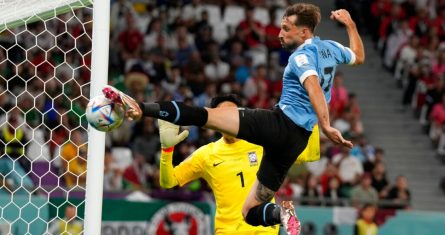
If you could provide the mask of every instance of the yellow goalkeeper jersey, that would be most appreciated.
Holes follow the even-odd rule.
[[[241,213],[244,202],[252,186],[256,179],[256,175],[263,153],[263,148],[243,140],[239,140],[231,144],[227,144],[222,138],[217,141],[203,146],[196,150],[193,154],[180,164],[174,168],[174,174],[180,186],[201,177],[207,181],[213,191],[216,202],[215,229],[215,234],[278,234],[279,226],[268,227],[258,226],[250,226],[244,220]]]

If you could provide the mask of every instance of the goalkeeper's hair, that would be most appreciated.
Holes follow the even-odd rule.
[[[211,99],[210,106],[211,108],[215,108],[221,103],[226,102],[230,102],[235,103],[238,107],[241,105],[241,101],[237,95],[233,94],[221,94]]]

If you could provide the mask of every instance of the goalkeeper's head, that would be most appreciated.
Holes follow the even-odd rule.
[[[241,106],[241,101],[237,95],[233,94],[221,94],[211,99],[210,106],[211,108],[215,108],[219,106],[221,103],[225,102],[229,102],[234,103],[237,107]]]

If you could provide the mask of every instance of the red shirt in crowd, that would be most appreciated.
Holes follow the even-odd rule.
[[[121,45],[122,45],[124,50],[130,53],[132,53],[136,51],[141,45],[142,47],[143,40],[143,36],[139,31],[135,30],[126,30],[121,33],[118,38]]]
[[[255,48],[256,47],[261,43],[260,40],[261,35],[259,35],[252,29],[251,24],[251,23],[245,20],[239,24],[239,26],[243,31],[248,32],[245,37],[245,41],[247,45],[251,48]],[[255,21],[253,22],[252,22],[255,26],[261,30],[264,30],[262,24],[256,21]]]

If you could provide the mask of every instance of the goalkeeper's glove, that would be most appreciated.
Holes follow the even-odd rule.
[[[158,119],[159,131],[161,147],[165,149],[173,147],[177,144],[185,139],[189,135],[189,131],[185,130],[179,134],[178,135],[179,130],[179,126],[169,122],[162,120]]]

